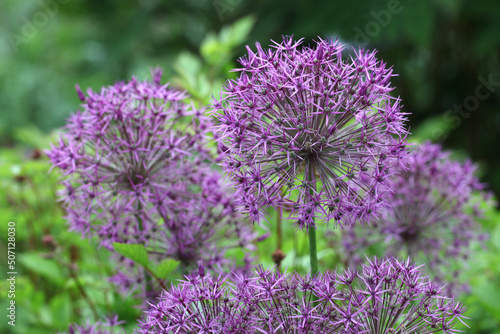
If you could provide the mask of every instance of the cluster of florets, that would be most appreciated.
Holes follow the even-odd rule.
[[[384,245],[384,253],[390,256],[407,255],[429,266],[436,279],[443,282],[448,282],[448,293],[457,292],[466,286],[457,285],[459,271],[452,266],[453,260],[467,260],[473,243],[485,240],[477,221],[483,213],[477,205],[487,195],[482,191],[484,187],[475,175],[477,167],[469,161],[463,163],[451,160],[448,152],[443,152],[440,145],[425,143],[415,146],[404,162],[406,167],[397,174],[392,177],[393,191],[387,199],[390,206],[381,210],[380,220],[373,220],[369,226],[354,229],[343,234],[342,243],[348,261],[353,264],[367,248],[373,245]]]
[[[463,305],[443,296],[442,287],[431,281],[412,262],[389,258],[382,261],[376,259],[365,265],[362,272],[325,273],[314,276],[301,276],[295,273],[287,274],[259,268],[253,275],[238,275],[230,279],[226,277],[214,277],[204,272],[203,267],[189,276],[177,286],[172,286],[168,291],[164,291],[156,305],[152,305],[140,322],[139,333],[255,333],[342,333],[346,334],[363,333],[455,333],[454,324],[462,320],[465,309]]]
[[[115,315],[114,317],[105,319],[104,321],[99,321],[92,323],[89,321],[84,325],[73,324],[69,326],[69,334],[125,334],[125,331],[120,327],[125,321],[118,321],[118,317]]]
[[[80,231],[87,236],[98,236],[101,244],[111,250],[113,242],[128,243],[140,243],[146,245],[152,257],[162,258],[169,257],[179,260],[185,268],[201,259],[211,268],[218,269],[227,264],[232,268],[234,264],[226,255],[227,249],[235,247],[251,248],[254,235],[241,215],[235,210],[231,192],[210,165],[214,160],[206,144],[206,138],[211,124],[208,118],[203,115],[204,111],[184,102],[186,94],[161,84],[161,71],[155,71],[153,81],[140,81],[134,78],[129,82],[107,87],[98,92],[88,91],[86,96],[78,90],[82,103],[83,111],[75,114],[70,118],[58,145],[54,145],[47,153],[54,165],[63,171],[65,190],[63,201],[68,214],[67,218],[72,230]]]
[[[238,202],[256,220],[265,207],[292,209],[292,217],[297,219],[297,225],[302,228],[314,225],[314,217],[350,224],[355,221],[367,221],[383,203],[383,197],[387,190],[387,181],[400,157],[404,154],[405,116],[401,111],[400,99],[390,97],[392,69],[375,58],[375,52],[357,51],[349,57],[343,57],[342,53],[345,46],[335,41],[319,40],[314,47],[299,47],[302,43],[286,36],[281,44],[276,42],[272,49],[265,50],[257,43],[257,53],[248,49],[248,56],[240,59],[242,66],[239,77],[226,83],[220,101],[214,100],[213,105],[220,122],[219,148],[224,154],[223,169],[231,175],[238,190],[237,194]]]

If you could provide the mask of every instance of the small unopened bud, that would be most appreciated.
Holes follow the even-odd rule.
[[[76,83],[75,88],[77,92],[78,98],[83,102],[85,102],[85,96],[83,92],[78,84],[77,85]]]
[[[53,236],[51,235],[44,235],[42,238],[42,242],[45,246],[51,250],[53,250],[56,248],[57,244]]]
[[[198,261],[198,274],[200,277],[204,277],[205,275],[205,269],[203,265],[203,261],[199,260],[201,261]]]
[[[279,265],[286,256],[286,254],[284,254],[282,250],[278,249],[272,254],[272,258],[274,262],[278,265]]]
[[[39,160],[42,156],[42,152],[38,149],[34,149],[32,152],[31,157],[34,160]]]
[[[256,239],[257,242],[261,242],[267,239],[270,235],[270,233],[267,233],[261,236]]]

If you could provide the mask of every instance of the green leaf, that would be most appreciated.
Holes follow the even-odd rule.
[[[223,47],[214,34],[208,34],[203,42],[200,47],[200,52],[203,58],[210,64],[216,64],[221,61],[220,57],[225,58],[228,52],[225,47],[223,50]]]
[[[491,234],[491,241],[499,251],[500,249],[500,225],[496,227]]]
[[[148,267],[149,264],[148,255],[144,245],[138,244],[130,244],[118,243],[114,242],[113,245],[115,251],[139,264],[143,265],[144,267]]]
[[[70,316],[71,304],[69,296],[66,292],[65,294],[57,295],[50,301],[50,307],[54,324],[58,329],[64,329],[70,321]]]
[[[161,279],[165,279],[169,273],[170,273],[178,267],[180,263],[179,261],[170,259],[166,259],[161,262],[156,269],[156,276],[157,276]]]
[[[256,19],[252,16],[248,16],[236,21],[233,25],[223,27],[218,35],[211,33],[206,36],[200,48],[200,53],[207,63],[213,66],[221,67],[229,61],[232,55],[233,49],[246,41],[247,37],[254,25]]]
[[[33,253],[25,253],[19,255],[18,259],[21,264],[25,266],[28,270],[32,271],[50,280],[55,283],[62,284],[63,280],[63,274],[61,269],[57,263],[54,260],[42,258],[39,254]]]
[[[248,16],[240,19],[230,26],[223,28],[219,34],[219,38],[221,42],[231,48],[235,47],[246,41],[248,35],[252,29],[254,25],[256,20],[253,16]]]
[[[188,52],[181,52],[175,61],[174,65],[174,69],[183,77],[187,78],[191,81],[194,81],[196,76],[201,69],[202,65],[200,59],[194,55]]]
[[[13,134],[14,138],[20,143],[25,144],[33,148],[37,148],[42,149],[49,148],[49,140],[46,135],[43,134],[38,128],[33,125],[27,126],[20,128],[15,128]]]
[[[446,138],[450,134],[453,129],[453,123],[447,120],[447,116],[443,115],[433,117],[427,119],[423,122],[415,129],[413,129],[412,134],[412,139],[417,142],[423,142],[430,139],[435,142],[440,142]],[[459,118],[456,120],[461,122],[463,121]]]
[[[500,292],[493,282],[491,283],[485,280],[481,280],[480,283],[473,287],[473,293],[477,296],[484,309],[489,311],[491,316],[494,316],[500,322],[500,306],[498,305],[498,301],[500,298]]]

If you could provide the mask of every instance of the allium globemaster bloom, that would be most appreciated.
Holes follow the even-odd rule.
[[[88,235],[100,234],[102,242],[122,241],[131,235],[145,236],[158,223],[153,214],[160,214],[161,209],[168,200],[168,189],[196,173],[198,166],[208,153],[204,146],[204,140],[209,124],[202,111],[184,103],[188,95],[160,83],[161,72],[155,71],[153,82],[147,81],[141,82],[134,78],[129,83],[118,83],[95,93],[89,89],[86,96],[80,91],[80,97],[84,103],[82,112],[77,112],[70,117],[58,145],[54,145],[47,153],[53,164],[64,173],[66,190],[64,201],[68,209],[68,219],[72,229]]]
[[[405,159],[406,169],[392,177],[394,190],[387,199],[389,206],[381,211],[380,218],[362,229],[357,228],[342,234],[342,247],[346,253],[346,259],[357,259],[370,245],[385,244],[384,253],[392,256],[407,255],[428,265],[434,277],[442,282],[447,282],[448,293],[457,292],[466,286],[459,287],[459,272],[453,269],[453,261],[467,260],[472,243],[485,240],[477,221],[483,213],[477,206],[479,201],[487,197],[483,190],[483,186],[475,175],[478,167],[469,160],[463,163],[450,159],[450,152],[444,152],[439,145],[429,143],[413,146],[410,154]]]
[[[231,192],[210,165],[214,160],[206,145],[206,139],[211,123],[208,118],[203,115],[204,111],[186,103],[187,94],[161,84],[161,71],[155,69],[152,81],[140,81],[135,78],[125,83],[119,83],[96,92],[88,90],[86,95],[78,89],[83,110],[71,116],[58,144],[53,146],[47,153],[54,165],[64,173],[65,193],[63,199],[70,228],[88,236],[98,236],[101,244],[111,250],[113,242],[137,243],[146,244],[152,258],[160,260],[169,257],[179,260],[185,269],[203,259],[210,269],[233,268],[235,264],[224,255],[229,248],[240,247],[246,251],[252,247],[251,242],[255,236],[246,226],[243,217],[235,212]]]
[[[271,49],[264,50],[257,42],[257,53],[248,48],[248,55],[240,59],[239,77],[226,83],[220,100],[214,100],[213,106],[219,119],[219,148],[225,155],[223,159],[223,169],[230,173],[238,188],[238,201],[255,220],[267,206],[291,208],[300,228],[312,226],[315,217],[320,216],[349,224],[356,220],[366,222],[383,202],[387,179],[405,150],[404,139],[407,133],[404,123],[406,119],[401,110],[400,100],[390,96],[392,69],[375,58],[375,52],[357,51],[351,56],[342,55],[345,46],[335,41],[318,40],[313,47],[301,47],[302,40],[296,41],[286,36],[280,44],[275,42]]]
[[[157,303],[152,305],[140,322],[138,333],[176,333],[180,334],[195,333],[221,333],[225,334],[244,333],[314,334],[327,333],[341,333],[345,334],[364,333],[382,334],[389,333],[409,334],[420,333],[456,333],[455,324],[463,319],[464,306],[443,296],[442,287],[428,279],[420,267],[415,266],[410,260],[401,261],[391,257],[381,261],[376,259],[364,266],[362,274],[349,271],[341,273],[322,273],[315,276],[301,276],[295,273],[285,274],[271,270],[257,269],[253,275],[241,275],[231,278],[210,276],[201,270],[186,277],[186,280],[164,292]]]

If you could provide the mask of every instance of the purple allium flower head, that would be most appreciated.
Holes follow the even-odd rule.
[[[388,176],[393,173],[393,168],[405,151],[405,115],[401,110],[400,100],[390,96],[392,69],[375,58],[375,52],[360,50],[347,57],[342,54],[345,46],[335,41],[318,40],[313,47],[301,47],[302,40],[296,41],[286,36],[281,43],[274,43],[271,49],[265,50],[257,43],[257,53],[248,48],[248,55],[240,59],[242,66],[239,77],[226,83],[220,101],[214,100],[213,106],[219,119],[219,148],[224,154],[223,169],[230,173],[238,189],[238,201],[255,220],[267,206],[293,208],[292,215],[297,217],[297,225],[302,228],[313,225],[313,217],[323,216],[328,220],[350,224],[354,221],[367,221],[382,204]]]
[[[58,145],[54,145],[47,153],[54,165],[66,175],[66,195],[64,199],[68,209],[68,219],[72,229],[87,235],[99,235],[102,242],[122,241],[132,234],[142,238],[156,226],[157,218],[170,199],[169,189],[195,175],[202,161],[208,154],[204,141],[209,123],[203,112],[184,102],[186,94],[159,83],[157,77],[162,75],[157,69],[154,73],[155,81],[139,81],[134,78],[129,82],[104,88],[99,92],[88,91],[86,97],[81,95],[83,111],[71,116]]]
[[[98,236],[102,246],[112,249],[113,242],[146,244],[152,261],[160,261],[165,258],[173,258],[181,261],[184,270],[194,267],[202,259],[210,270],[234,269],[234,261],[226,255],[227,250],[237,247],[247,251],[253,247],[251,243],[257,236],[247,227],[243,217],[236,212],[230,189],[209,166],[215,160],[207,147],[205,139],[211,124],[200,109],[185,103],[186,94],[161,84],[161,71],[155,69],[152,81],[139,81],[134,78],[128,82],[104,88],[99,92],[88,91],[86,97],[78,88],[83,110],[71,116],[58,145],[54,145],[47,153],[54,165],[64,172],[65,195],[63,201],[71,228],[88,236]],[[124,268],[125,276],[118,274],[116,282],[124,285],[123,290],[134,289],[125,282],[140,280],[141,273],[133,273]],[[250,258],[244,257],[247,265]]]
[[[382,261],[375,259],[365,265],[362,273],[348,271],[341,273],[321,273],[315,276],[302,276],[295,273],[287,274],[259,268],[251,275],[237,275],[232,278],[190,275],[177,286],[172,285],[168,291],[164,291],[156,304],[152,304],[140,322],[138,333],[254,333],[312,333],[316,334],[325,333],[398,333],[405,334],[430,332],[455,333],[454,324],[463,319],[464,306],[443,296],[442,287],[429,280],[410,260],[405,261],[389,258]]]
[[[98,321],[92,324],[89,320],[84,326],[73,324],[69,326],[69,334],[125,334],[125,331],[119,326],[126,322],[124,321],[118,321],[118,317],[115,315],[114,317],[105,319],[104,321]]]
[[[457,283],[459,272],[453,268],[453,260],[467,260],[473,242],[485,240],[477,221],[483,213],[476,204],[487,195],[481,190],[484,188],[475,175],[477,167],[469,161],[462,163],[451,159],[449,153],[443,151],[439,145],[429,143],[413,146],[412,152],[405,158],[406,169],[391,177],[395,189],[386,200],[390,206],[381,210],[380,220],[374,220],[371,225],[347,231],[342,237],[342,244],[348,258],[353,259],[371,245],[385,244],[385,254],[393,256],[406,254],[430,267],[431,272],[438,281],[450,283],[447,286],[448,293],[460,291],[462,287]]]

